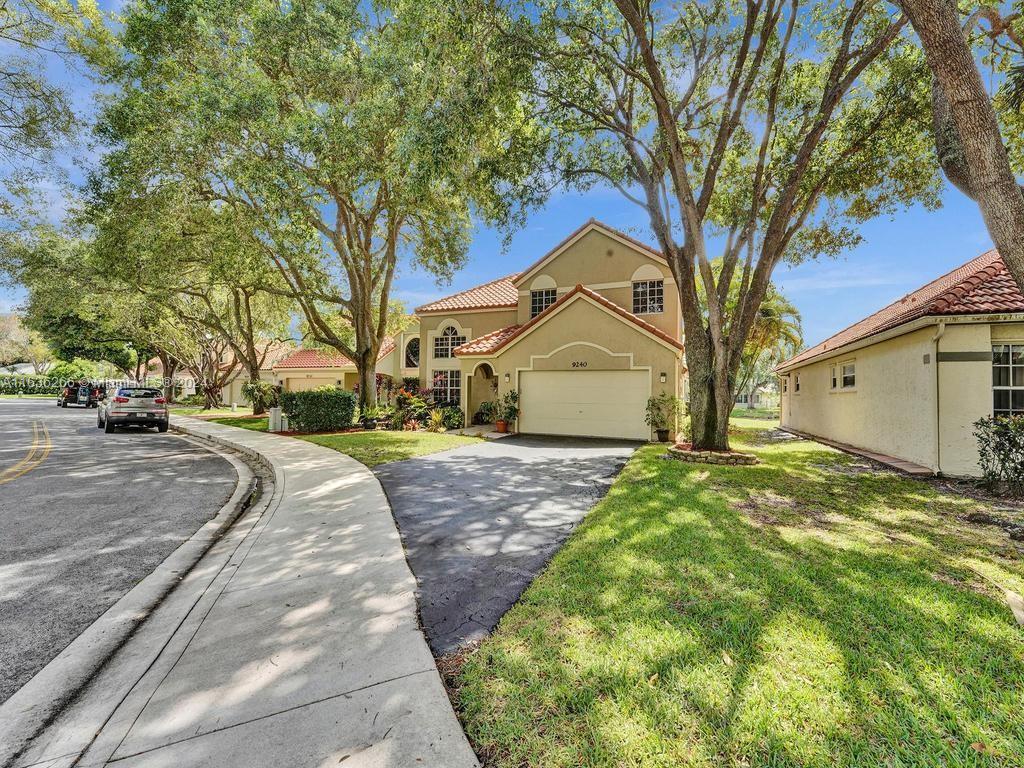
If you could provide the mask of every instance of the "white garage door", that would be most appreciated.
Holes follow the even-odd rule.
[[[602,437],[646,440],[650,439],[650,429],[644,421],[647,400],[650,394],[650,374],[645,371],[531,371],[520,373],[520,414],[518,430],[525,433]]]

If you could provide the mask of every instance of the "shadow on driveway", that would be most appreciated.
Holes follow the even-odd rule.
[[[465,646],[489,633],[591,508],[601,498],[638,444],[613,441],[531,436],[515,436],[374,468],[391,503],[417,581],[420,613],[432,651],[439,657]]]

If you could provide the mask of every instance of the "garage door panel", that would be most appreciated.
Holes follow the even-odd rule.
[[[529,371],[520,373],[521,415],[519,421],[519,431],[527,433],[585,436],[648,440],[651,432],[644,422],[646,404],[650,390],[650,374],[645,371]]]

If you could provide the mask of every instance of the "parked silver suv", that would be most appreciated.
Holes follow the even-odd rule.
[[[169,413],[166,401],[161,390],[148,387],[120,387],[112,396],[108,396],[99,403],[97,414],[97,427],[104,428],[106,433],[112,433],[119,426],[133,426],[156,427],[159,432],[167,432],[169,424]]]

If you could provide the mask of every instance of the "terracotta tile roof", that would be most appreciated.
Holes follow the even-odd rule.
[[[927,316],[937,316],[1015,312],[1024,312],[1024,297],[1010,275],[997,251],[992,249],[884,308],[781,364],[777,369],[785,369],[903,324]]]
[[[332,368],[349,366],[353,365],[352,361],[338,353],[333,353],[315,349],[300,349],[275,363],[274,368],[279,369],[312,368]]]
[[[378,354],[378,361],[395,349],[396,344],[393,337],[385,337]]]
[[[517,325],[510,325],[469,341],[452,351],[457,355],[486,354],[502,346],[504,342],[514,336],[521,326]]]
[[[513,282],[518,276],[518,272],[421,306],[415,310],[417,314],[423,313],[511,307],[516,307],[518,303],[518,291]]]
[[[545,318],[558,311],[578,294],[586,295],[611,311],[662,340],[682,350],[684,344],[594,291],[577,283],[574,289],[563,295],[552,305],[523,325],[507,327],[470,341],[454,350],[456,357],[471,354],[491,354],[506,346]]]

